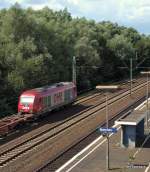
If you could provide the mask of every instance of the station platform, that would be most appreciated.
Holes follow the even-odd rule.
[[[105,137],[101,136],[95,140],[89,145],[76,155],[57,170],[55,171],[58,172],[103,172],[107,171],[118,172],[150,172],[150,134],[147,134],[143,141],[143,145],[136,146],[135,148],[129,149],[131,148],[122,147],[120,142],[121,138],[121,126],[118,124],[114,124],[116,125],[112,126],[117,128],[118,132],[114,134],[110,134],[109,142],[110,152],[109,150],[110,156],[110,168],[108,171],[106,168],[106,150],[107,142]],[[146,133],[150,133],[149,129]],[[143,110],[145,108],[142,108],[142,112]]]
[[[116,133],[118,134],[113,134],[110,138],[110,170],[108,171],[119,172],[150,172],[150,138],[147,140],[143,148],[137,147],[133,149],[122,148],[120,145],[120,138],[121,132],[120,130]],[[76,154],[76,158],[73,159],[73,161],[68,162],[68,166],[67,164],[66,168],[64,163],[64,168],[63,168],[59,170],[59,169],[55,172],[103,172],[107,171],[106,168],[106,139],[102,137],[100,137],[91,147],[84,152],[78,156]]]

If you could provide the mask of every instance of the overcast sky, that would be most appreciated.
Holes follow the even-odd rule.
[[[63,9],[66,7],[73,17],[79,16],[80,17],[85,17],[88,19],[93,19],[97,21],[107,21],[116,22],[120,25],[128,26],[129,27],[133,27],[139,31],[139,32],[147,34],[150,34],[150,0],[0,0],[0,8],[8,8],[16,2],[17,2],[24,8],[31,7],[36,10],[38,9],[42,9],[43,7],[47,6],[51,9],[58,10]]]

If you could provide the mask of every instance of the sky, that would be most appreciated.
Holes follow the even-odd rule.
[[[104,21],[108,21],[115,22],[121,25],[129,27],[133,27],[141,33],[147,34],[150,35],[150,0],[0,0],[0,9],[4,8],[8,8],[16,2],[20,4],[22,8],[26,8],[31,7],[36,10],[42,9],[43,7],[48,6],[50,9],[57,10],[65,9],[66,7],[73,17],[84,17],[88,19],[93,19],[98,22]]]

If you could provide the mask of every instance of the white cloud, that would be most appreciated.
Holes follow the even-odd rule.
[[[132,20],[137,20],[144,19],[144,21],[147,17],[147,20],[150,16],[150,1],[148,0],[138,0],[140,1],[134,0],[130,1],[128,0],[124,1],[126,0],[120,0],[120,16],[117,16],[121,18],[125,17],[125,19]]]
[[[61,0],[36,0],[38,1],[34,0],[21,0],[23,1],[22,5],[23,3],[23,6],[27,8],[27,7],[31,7],[36,10],[42,9],[43,8],[47,6],[48,7],[51,9],[57,10],[64,9],[64,6],[61,2]]]
[[[23,0],[6,0],[12,4],[15,4],[16,2],[21,3],[25,1]]]
[[[149,16],[150,18],[150,1],[148,0],[106,0],[67,0],[68,3],[76,6],[82,15],[89,16],[89,14],[93,16],[95,15],[97,19],[99,18],[101,21],[101,18],[110,19],[122,20],[123,19],[131,20],[136,19],[141,19],[142,17]]]
[[[75,5],[79,5],[81,3],[80,0],[67,0],[68,3]]]

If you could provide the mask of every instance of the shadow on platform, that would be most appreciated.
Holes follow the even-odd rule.
[[[150,148],[150,134],[146,135],[144,135],[144,137],[138,139],[138,141],[136,147],[138,148],[142,147],[143,148]]]

